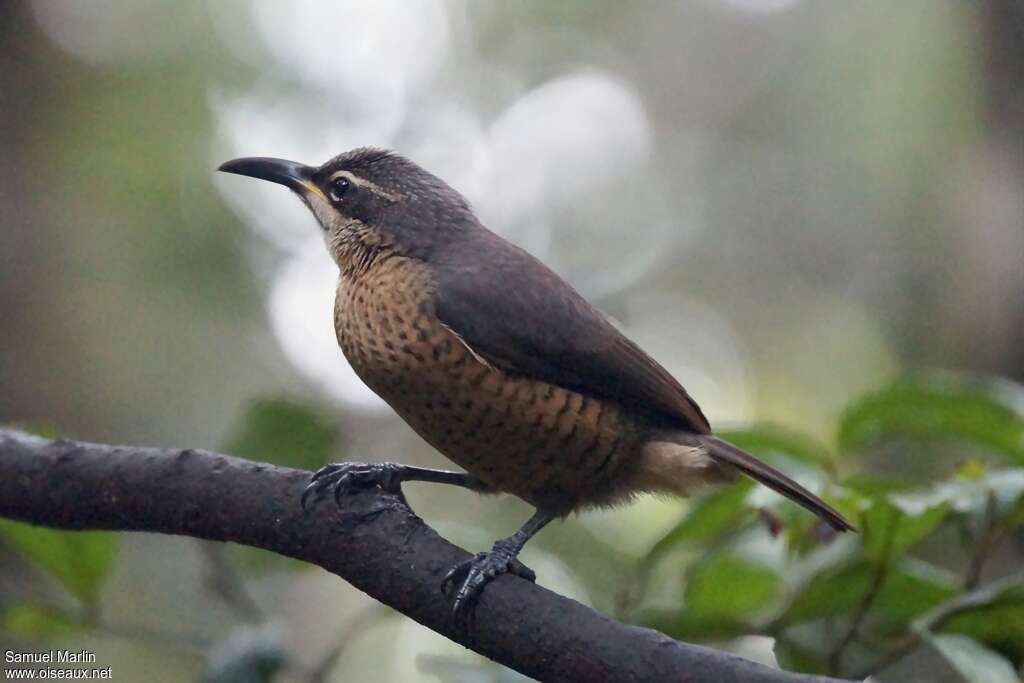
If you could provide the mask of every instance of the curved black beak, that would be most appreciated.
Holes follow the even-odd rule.
[[[249,157],[236,159],[224,163],[217,167],[219,171],[251,177],[280,184],[300,193],[309,192],[316,194],[322,198],[323,194],[313,182],[312,177],[315,169],[300,163],[283,159],[260,157]]]

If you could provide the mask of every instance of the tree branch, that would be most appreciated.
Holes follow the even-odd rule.
[[[310,473],[191,449],[180,450],[104,445],[65,440],[49,441],[16,431],[0,429],[0,516],[58,528],[159,532],[250,545],[316,564],[418,622],[487,657],[542,681],[637,681],[656,680],[725,682],[788,683],[837,680],[781,672],[714,649],[679,642],[653,630],[618,623],[584,606],[514,576],[502,576],[483,592],[470,630],[460,628],[450,615],[450,602],[439,592],[440,581],[448,569],[468,554],[445,541],[413,514],[393,509],[362,519],[382,494],[372,491],[345,497],[342,511],[327,503],[304,515],[298,500]]]

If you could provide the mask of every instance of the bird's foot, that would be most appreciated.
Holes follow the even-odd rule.
[[[389,496],[392,501],[401,499],[402,465],[394,463],[370,463],[342,462],[328,465],[318,470],[313,476],[302,494],[301,503],[303,510],[309,510],[311,496],[313,506],[329,492],[333,493],[336,505],[342,507],[341,499],[344,495],[375,487],[386,493],[397,494],[397,498]],[[376,514],[394,506],[392,503],[382,506],[378,505],[366,514]]]
[[[516,558],[517,551],[511,547],[507,538],[496,542],[491,551],[480,553],[458,564],[450,570],[442,581],[441,590],[446,595],[451,595],[454,589],[452,615],[459,621],[464,621],[472,611],[473,607],[487,584],[502,574],[511,573],[534,583],[536,577],[535,573]]]

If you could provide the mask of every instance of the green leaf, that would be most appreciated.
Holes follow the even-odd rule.
[[[859,472],[846,477],[842,481],[843,488],[857,493],[862,496],[877,497],[891,493],[896,493],[915,489],[915,482],[911,480],[892,475],[888,473],[884,475],[867,472]]]
[[[732,554],[720,554],[698,563],[689,574],[685,590],[686,611],[693,616],[743,620],[771,605],[779,593],[781,579],[771,568]]]
[[[1018,658],[1024,658],[1024,576],[1016,575],[952,599],[943,604],[921,619],[917,626],[918,630],[930,630],[965,635]]]
[[[757,632],[757,628],[743,620],[720,616],[695,614],[687,610],[671,610],[652,609],[644,611],[635,619],[635,623],[655,629],[675,639],[691,642],[720,642]]]
[[[946,518],[950,508],[948,504],[942,503],[933,507],[926,507],[907,501],[896,496],[892,496],[887,499],[874,500],[862,517],[863,546],[866,557],[874,562],[884,562],[901,555],[933,531]]]
[[[773,649],[778,664],[784,670],[812,674],[828,674],[828,664],[822,648],[805,647],[788,639],[777,638]]]
[[[800,590],[777,621],[780,625],[788,626],[793,624],[849,614],[860,601],[869,588],[875,567],[862,558],[827,568],[812,577]],[[948,600],[958,592],[958,586],[952,576],[922,561],[906,558],[886,573],[872,607],[873,613],[893,622],[904,622],[925,613]]]
[[[1024,494],[1017,501],[1010,512],[1008,514],[1007,518],[1011,527],[1014,527],[1024,525]]]
[[[0,520],[0,536],[22,555],[55,577],[71,593],[86,603],[94,602],[104,581],[111,569],[117,554],[117,536],[111,532],[83,531],[69,532],[34,526],[9,520]]]
[[[952,574],[926,562],[905,556],[896,568],[889,571],[880,589],[874,604],[874,611],[889,620],[901,623],[905,623],[918,616],[926,613],[950,599],[960,591],[959,582]]]
[[[0,615],[0,622],[4,631],[13,634],[28,638],[43,640],[64,636],[82,630],[83,626],[80,622],[76,621],[61,613],[41,606],[26,603],[7,608]]]
[[[817,466],[834,459],[831,453],[825,445],[804,434],[773,425],[763,424],[745,429],[720,432],[719,436],[739,447],[770,462],[781,460],[794,460]]]
[[[780,625],[789,625],[847,613],[855,606],[867,590],[870,583],[870,565],[862,560],[829,568],[817,574],[807,582],[778,619]]]
[[[1024,464],[1024,417],[1013,407],[1010,394],[1024,394],[1024,389],[1008,383],[995,384],[938,376],[901,380],[856,402],[845,411],[840,421],[838,440],[841,450],[856,450],[879,441],[897,438],[925,440],[941,439],[968,442],[1007,456]]]
[[[227,452],[254,460],[268,461],[276,464],[305,469],[315,469],[326,461],[336,438],[336,431],[331,422],[314,409],[296,402],[282,399],[260,399],[251,403],[234,435],[224,447]]]
[[[1021,683],[1009,660],[967,636],[959,635],[939,635],[927,634],[926,639],[935,650],[937,650],[966,683]]]
[[[671,548],[681,545],[691,544],[698,545],[708,543],[737,529],[745,522],[754,518],[746,504],[746,498],[753,484],[750,480],[744,480],[698,499],[680,522],[661,539],[654,546],[648,554],[648,560],[652,560]]]
[[[700,563],[691,570],[685,590],[685,608],[676,610],[651,609],[641,612],[635,622],[656,629],[674,638],[695,642],[711,642],[722,641],[757,632],[757,628],[750,619],[771,604],[779,593],[780,579],[770,568],[734,555],[715,555]]]
[[[978,481],[983,479],[986,475],[988,471],[987,465],[983,462],[977,459],[971,459],[962,463],[957,468],[956,473],[956,478],[971,481]]]
[[[61,438],[63,434],[59,427],[55,423],[45,420],[40,421],[20,422],[9,423],[7,426],[45,439],[54,440]]]
[[[939,483],[924,491],[893,496],[890,498],[898,502],[904,509],[919,510],[946,504],[954,511],[960,513],[975,513],[984,511],[991,496],[995,500],[998,517],[1011,513],[1024,496],[1024,468],[1012,468],[986,469],[980,472],[972,467],[969,478],[958,475],[954,479]]]

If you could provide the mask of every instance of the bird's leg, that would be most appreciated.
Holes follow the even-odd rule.
[[[467,473],[431,469],[393,463],[371,463],[343,462],[327,465],[316,472],[302,494],[301,503],[304,510],[308,508],[309,498],[313,496],[313,503],[319,502],[327,491],[332,491],[336,502],[340,507],[341,499],[344,494],[375,487],[387,493],[401,494],[401,483],[407,481],[422,481],[455,485],[479,492],[491,492],[491,487],[479,479]]]
[[[548,512],[537,509],[532,517],[512,536],[496,541],[490,551],[479,553],[452,568],[442,582],[442,591],[447,595],[458,584],[453,601],[453,615],[458,619],[465,617],[472,608],[485,586],[492,580],[503,573],[513,573],[532,582],[536,579],[534,572],[518,561],[517,556],[527,541],[551,521],[556,516]]]

